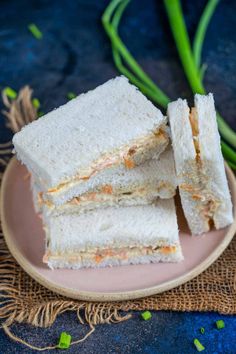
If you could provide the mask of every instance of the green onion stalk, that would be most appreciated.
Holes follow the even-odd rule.
[[[199,73],[198,65],[200,60],[201,50],[206,31],[206,27],[218,2],[215,0],[209,0],[208,4],[205,9],[199,23],[194,42],[195,56],[192,52],[190,42],[185,23],[181,5],[179,0],[164,0],[165,5],[170,24],[180,58],[186,75],[193,92],[196,93],[204,94],[205,92]],[[218,112],[217,117],[218,127],[222,137],[224,138],[226,142],[236,148],[236,134],[228,125]],[[236,162],[236,153],[232,150],[234,154],[229,156],[227,154],[225,158],[233,158],[232,162]]]
[[[181,7],[179,0],[164,0],[165,6],[181,61],[186,75],[193,92],[196,93],[204,94],[205,90],[202,81],[206,65],[201,65],[201,56],[202,48],[207,28],[219,0],[209,0],[200,19],[194,40],[192,50]],[[106,9],[102,17],[103,26],[111,42],[114,62],[118,70],[123,74],[134,84],[148,97],[154,102],[160,106],[166,109],[168,103],[170,99],[152,80],[144,71],[123,43],[118,33],[119,24],[124,11],[130,0],[112,0]],[[228,125],[221,116],[217,112],[217,118],[219,130],[225,142],[222,142],[222,151],[230,166],[236,169],[236,156],[235,152],[229,145],[236,148],[236,134]]]
[[[140,90],[154,101],[154,102],[165,108],[170,100],[166,95],[151,79],[143,70],[128,50],[120,38],[118,34],[118,27],[121,17],[126,7],[130,1],[112,0],[106,9],[102,17],[102,22],[105,30],[112,43],[113,55],[114,60],[117,67],[119,71],[129,78],[130,81],[140,88]],[[126,64],[132,71],[131,71],[122,64],[122,59]],[[113,17],[113,20],[110,19]]]

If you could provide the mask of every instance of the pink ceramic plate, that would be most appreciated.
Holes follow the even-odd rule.
[[[13,158],[6,170],[2,185],[1,203],[2,225],[7,244],[12,254],[25,271],[44,286],[56,292],[71,298],[102,301],[132,299],[159,293],[177,286],[193,278],[202,272],[220,256],[231,240],[235,232],[236,222],[229,227],[218,231],[214,231],[198,237],[191,237],[183,217],[181,207],[177,206],[181,243],[185,260],[177,264],[165,264],[135,265],[101,269],[67,270],[50,270],[42,261],[44,250],[44,233],[41,220],[34,212],[30,187],[26,169]],[[236,205],[236,188],[235,177],[227,166],[227,173],[234,205]]]

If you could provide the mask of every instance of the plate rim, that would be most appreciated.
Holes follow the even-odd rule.
[[[15,157],[12,157],[7,166],[4,172],[1,185],[0,210],[3,236],[11,254],[26,273],[43,286],[56,293],[76,300],[97,301],[120,301],[136,299],[154,295],[164,292],[183,284],[194,278],[200,274],[216,261],[227,247],[232,239],[236,231],[236,178],[233,172],[225,161],[225,165],[227,177],[232,187],[231,191],[231,197],[234,208],[233,217],[234,215],[234,221],[228,228],[228,230],[220,243],[208,257],[190,271],[178,277],[158,285],[146,288],[120,292],[101,292],[81,291],[71,288],[60,286],[44,277],[32,268],[26,258],[20,253],[12,240],[10,231],[5,217],[4,206],[4,201],[6,197],[6,188],[8,177],[11,173],[12,170],[18,162]]]

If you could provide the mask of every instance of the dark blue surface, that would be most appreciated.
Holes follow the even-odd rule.
[[[71,1],[40,0],[32,1],[1,0],[0,5],[0,89],[6,86],[10,86],[17,90],[27,83],[35,90],[35,97],[39,98],[42,104],[42,110],[46,112],[66,102],[66,95],[70,90],[79,93],[92,88],[117,75],[112,61],[110,45],[101,27],[100,17],[108,1],[89,0]],[[196,353],[191,341],[196,337],[206,346],[205,353],[236,353],[236,316],[223,316],[211,313],[187,313],[155,312],[150,322],[141,321],[137,312],[130,321],[114,325],[99,325],[94,334],[85,342],[67,351],[67,353],[173,353],[181,354]],[[126,11],[121,27],[121,35],[130,50],[144,68],[172,99],[182,96],[192,99],[192,95],[183,73],[165,16],[162,1],[147,0],[143,1],[133,0]],[[235,36],[236,20],[236,1],[225,0],[219,6],[209,27],[203,51],[203,59],[209,66],[204,80],[206,88],[214,93],[218,108],[230,124],[236,128],[235,112],[236,76],[236,40]],[[84,335],[88,329],[77,322],[75,314],[67,313],[59,317],[55,324],[50,329],[40,329],[25,325],[16,325],[12,328],[18,335],[37,345],[54,344],[61,331],[66,330],[76,338]],[[198,19],[206,1],[183,1],[184,11],[191,37],[194,33]],[[15,353],[34,353],[11,341],[0,330],[0,354]],[[43,39],[39,42],[27,31],[27,24],[35,22],[43,32]],[[0,120],[0,142],[8,140],[12,133],[4,127],[3,115]],[[227,327],[219,332],[214,327],[214,321],[223,317]],[[198,331],[201,326],[205,326],[206,332],[203,336]]]
[[[137,311],[130,320],[117,324],[97,326],[95,331],[86,341],[75,346],[65,352],[69,354],[80,353],[98,354],[102,353],[149,354],[187,354],[198,353],[193,345],[193,339],[198,338],[205,347],[204,353],[209,354],[232,354],[236,353],[236,346],[235,327],[236,321],[234,316],[223,316],[213,313],[187,313],[153,312],[152,319],[148,321],[141,320]],[[84,336],[90,328],[78,324],[75,313],[66,313],[58,317],[57,321],[51,328],[45,329],[36,328],[26,325],[16,325],[12,327],[12,331],[32,343],[39,346],[56,344],[61,331],[66,331],[71,334],[75,340]],[[30,354],[35,352],[19,344],[15,344],[9,341],[0,330],[0,354],[6,354],[15,353]],[[226,327],[221,330],[217,330],[214,324],[217,319],[224,319]],[[205,327],[205,335],[200,334],[199,327]],[[52,350],[50,353],[56,353],[61,351]]]

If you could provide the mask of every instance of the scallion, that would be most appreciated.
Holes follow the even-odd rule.
[[[221,146],[222,152],[226,157],[227,155],[228,161],[228,162],[232,162],[232,163],[236,164],[236,154],[233,149],[229,146],[223,141],[221,141]]]
[[[44,115],[45,113],[41,111],[38,112],[38,117],[40,117]]]
[[[199,22],[193,42],[193,53],[195,64],[198,69],[200,69],[202,48],[206,33],[207,28],[212,16],[213,16],[216,7],[219,2],[219,0],[209,0],[204,10]]]
[[[32,101],[33,106],[37,109],[39,109],[41,105],[39,99],[37,98],[33,98]]]
[[[201,334],[204,334],[205,333],[205,329],[206,328],[202,327],[200,329]]]
[[[29,30],[35,38],[39,40],[42,39],[43,35],[39,28],[33,23],[32,23],[28,25],[28,28]]]
[[[191,50],[190,42],[186,27],[182,10],[181,5],[179,0],[164,0],[164,2],[169,20],[173,35],[185,73],[188,79],[190,85],[194,93],[205,94],[205,90],[202,84],[200,77],[198,73],[198,69],[195,63],[193,54]],[[221,134],[224,139],[234,147],[236,147],[236,133],[233,131],[219,114],[217,114],[218,127]]]
[[[114,14],[115,18],[114,12],[122,1],[120,0],[112,0],[106,9],[102,17],[102,22],[105,30],[111,41],[113,48],[118,51],[119,54],[136,75],[136,80],[132,74],[130,75],[131,81],[136,84],[141,90],[145,89],[146,93],[150,93],[154,99],[155,96],[155,102],[164,107],[166,107],[169,99],[164,93],[150,78],[143,70],[128,50],[120,38],[115,27],[119,25],[120,18],[124,10],[125,6],[119,10],[118,15],[116,20],[117,24],[111,23],[111,19]],[[116,65],[118,62],[118,67],[123,69],[121,60],[115,52]],[[126,68],[125,74],[130,74]],[[136,83],[132,80],[135,79]]]
[[[17,96],[17,92],[13,89],[10,87],[5,87],[2,92],[9,98],[11,99],[15,99]]]
[[[218,320],[217,319],[216,324],[217,329],[221,329],[225,328],[225,324],[223,320]]]
[[[199,93],[204,94],[205,90],[202,81],[203,76],[206,69],[206,64],[200,65],[202,47],[208,25],[219,0],[210,0],[204,10],[199,23],[194,40],[193,51],[192,50],[181,7],[180,0],[164,0],[172,31],[183,67],[191,87],[194,93]],[[130,0],[112,0],[106,9],[102,17],[102,22],[105,30],[111,41],[114,62],[118,70],[123,74],[143,92],[148,97],[154,102],[165,108],[170,100],[167,96],[152,80],[144,71],[140,66],[124,44],[119,36],[118,31],[119,24],[124,11]],[[232,168],[235,168],[236,162],[236,155],[234,151],[229,145],[236,148],[236,134],[217,112],[217,118],[218,126],[221,136],[226,140],[222,148],[222,152]]]
[[[195,338],[193,342],[194,342],[195,348],[196,346],[197,351],[201,352],[201,351],[205,350],[205,348],[197,338]]]
[[[58,348],[61,349],[68,349],[70,347],[71,341],[71,335],[66,333],[67,332],[62,332],[60,336],[59,342],[58,344]]]
[[[71,100],[77,97],[77,95],[73,92],[69,92],[67,93],[67,97],[70,101]]]
[[[142,319],[146,321],[151,319],[152,315],[150,311],[145,311],[141,313],[141,315]]]

